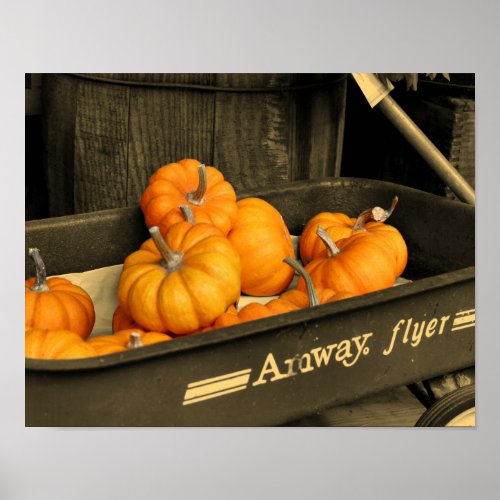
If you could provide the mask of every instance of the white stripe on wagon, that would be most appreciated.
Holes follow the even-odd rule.
[[[460,330],[466,328],[473,327],[475,326],[475,322],[471,322],[473,323],[470,323],[452,328],[452,331]]]
[[[188,384],[183,403],[183,405],[191,404],[245,389],[250,378],[251,369],[247,369],[199,381]]]
[[[454,319],[453,324],[454,325],[458,325],[467,323],[472,322],[474,323],[475,321],[475,314],[471,314],[473,315],[464,316],[457,318]]]

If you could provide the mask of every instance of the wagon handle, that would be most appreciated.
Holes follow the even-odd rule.
[[[452,191],[463,201],[471,205],[475,205],[475,191],[467,181],[407,114],[389,94],[392,88],[387,87],[374,73],[351,73],[373,109],[375,105],[397,129]]]

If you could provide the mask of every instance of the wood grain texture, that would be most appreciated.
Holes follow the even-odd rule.
[[[345,110],[347,81],[339,75],[326,74],[298,75],[297,84],[303,84],[339,80],[324,88],[319,88],[297,92],[295,102],[295,134],[294,149],[290,156],[292,169],[291,180],[319,178],[330,176],[339,176],[342,157],[342,150],[345,121]]]
[[[126,206],[128,134],[129,88],[85,81],[80,81],[78,85],[77,104],[77,114],[75,128],[74,191],[75,213],[86,212]]]
[[[42,78],[42,105],[43,109],[42,124],[44,168],[46,176],[49,211],[51,217],[74,213],[74,183],[73,179],[74,165],[74,142],[76,111],[76,92],[78,81],[68,76],[53,74],[45,74]]]
[[[290,179],[290,161],[291,139],[290,125],[292,116],[291,93],[238,93],[216,92],[216,102],[214,136],[214,164],[234,186],[236,191],[252,189],[266,186],[277,185]],[[295,81],[295,75],[283,74],[217,74],[216,84],[220,86],[237,87],[278,87],[282,85],[289,85]]]
[[[129,206],[137,204],[153,172],[163,165],[186,158],[193,158],[210,165],[213,157],[212,153],[214,114],[214,93],[201,91],[131,87],[130,112],[130,131],[128,151],[128,166],[127,201]],[[154,81],[166,81],[176,83],[191,83],[210,84],[213,79],[210,75],[171,74],[155,77]]]
[[[345,96],[345,81],[324,87],[286,91],[283,87],[334,80],[331,75],[263,74],[175,74],[100,73],[85,75],[91,79],[68,75],[56,75],[51,78],[47,94],[47,167],[49,176],[51,215],[60,215],[137,205],[152,173],[165,164],[189,157],[194,158],[220,169],[238,192],[272,186],[293,180],[338,175],[342,149]],[[241,92],[126,85],[93,81],[92,78],[109,78],[123,82],[131,81],[157,83],[192,84],[245,89]]]
[[[91,77],[104,78],[126,82],[160,83],[174,83],[197,84],[210,84],[213,78],[213,74],[203,73],[93,73],[81,73],[84,75]]]
[[[395,389],[370,396],[350,404],[339,406],[305,418],[290,425],[296,426],[316,426],[339,427],[413,427],[422,414],[426,411],[426,407],[405,387]]]
[[[438,98],[422,101],[422,105],[415,112],[415,121],[420,124],[425,132],[438,148],[471,186],[475,187],[475,99],[459,98],[445,96]],[[447,197],[458,199],[450,189],[446,188]]]

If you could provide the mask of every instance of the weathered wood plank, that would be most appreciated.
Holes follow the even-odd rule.
[[[290,155],[292,169],[291,176],[292,180],[317,178],[340,175],[345,117],[346,94],[347,82],[345,76],[334,74],[298,74],[297,84],[308,84],[324,82],[333,82],[325,87],[302,90],[296,93],[295,106],[295,135],[294,148]]]
[[[61,150],[50,167],[51,203],[55,206],[52,214],[57,215],[137,205],[152,173],[164,164],[190,156],[220,169],[238,192],[273,185],[291,180],[338,175],[341,155],[345,98],[345,82],[328,87],[294,90],[281,89],[299,83],[314,83],[333,79],[331,75],[266,74],[175,74],[100,73],[87,75],[90,79],[61,75],[56,77],[67,85],[64,97],[57,88],[51,90],[54,102],[49,102],[50,129]],[[211,89],[197,90],[154,86],[161,83],[194,84],[244,89],[244,92],[229,92]],[[98,82],[95,78],[152,83],[151,87]],[[256,92],[248,89],[271,88],[270,92]]]
[[[131,206],[138,203],[152,173],[163,165],[189,157],[197,159],[209,165],[213,162],[214,93],[205,91],[130,87],[130,130],[128,154],[127,204]],[[161,81],[177,83],[189,83],[212,84],[212,76],[204,74],[197,75],[187,74],[167,74],[154,76],[154,81]]]
[[[73,78],[64,75],[50,74],[44,74],[42,78],[42,103],[43,110],[42,121],[44,167],[46,176],[49,210],[50,217],[65,215],[74,213],[74,201],[73,197],[74,187],[73,177],[74,167],[74,142],[76,111],[76,90],[78,82]]]
[[[126,206],[129,94],[128,87],[97,83],[81,80],[78,87],[77,102],[77,112],[75,128],[74,189],[75,213],[86,212]]]
[[[276,93],[239,93],[217,92],[216,98],[214,160],[214,166],[219,168],[238,191],[279,184],[290,179],[290,157],[291,141],[290,126],[293,110],[291,104],[292,96],[290,92]],[[217,85],[232,87],[278,87],[282,85],[290,85],[295,79],[295,75],[283,74],[216,74]]]

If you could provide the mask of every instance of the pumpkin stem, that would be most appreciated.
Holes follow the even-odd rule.
[[[168,273],[172,272],[176,270],[181,266],[183,254],[181,253],[175,252],[170,249],[161,235],[158,226],[152,226],[149,230],[151,236],[158,250],[163,258],[163,262],[161,263],[166,269]]]
[[[363,211],[358,217],[352,229],[355,230],[365,230],[364,226],[366,222],[372,220],[378,222],[383,222],[389,218],[393,212],[398,202],[398,198],[399,197],[395,196],[392,201],[391,207],[387,210],[380,207],[376,207]]]
[[[179,208],[183,214],[187,222],[194,225],[195,223],[194,215],[191,209],[188,205],[180,205]]]
[[[49,291],[50,289],[47,284],[46,279],[46,270],[45,265],[41,257],[40,252],[38,248],[29,248],[29,254],[33,260],[35,265],[36,275],[36,282],[31,288],[32,291],[39,292]]]
[[[309,274],[303,266],[297,261],[287,256],[283,261],[292,267],[296,271],[304,278],[306,284],[310,307],[316,306],[320,304],[314,285],[311,278]]]
[[[318,227],[316,232],[317,234],[324,243],[326,246],[328,250],[328,256],[329,258],[334,256],[340,253],[341,251],[336,245],[335,243],[330,236],[322,227]]]
[[[127,349],[134,349],[142,347],[144,347],[144,343],[142,341],[140,334],[136,332],[132,332],[130,336],[129,341],[126,346]]]
[[[205,200],[204,201],[204,196],[206,192],[207,188],[207,177],[206,168],[204,164],[200,164],[198,168],[199,183],[197,189],[189,193],[187,193],[186,197],[187,201],[195,205],[199,206],[203,204]]]

